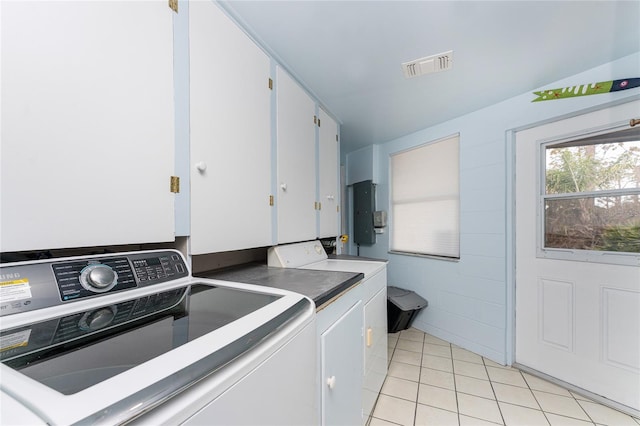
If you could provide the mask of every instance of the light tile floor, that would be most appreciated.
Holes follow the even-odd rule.
[[[482,425],[571,426],[575,425],[640,426],[640,420],[609,408],[556,385],[516,369],[502,366],[490,360],[412,328],[395,334],[389,334],[389,371],[370,420],[370,426],[402,425],[464,426],[471,425]]]

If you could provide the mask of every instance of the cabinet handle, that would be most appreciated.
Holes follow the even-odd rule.
[[[366,340],[366,346],[371,348],[373,335],[373,330],[370,326],[368,329],[367,327]]]
[[[329,388],[330,389],[334,389],[336,383],[336,379],[335,376],[332,376],[327,379],[327,384]]]
[[[332,200],[333,201],[335,197],[332,195],[328,195],[325,197],[329,200]]]
[[[286,183],[282,183],[280,186],[280,188],[283,190],[281,191],[286,191],[287,189],[287,185]]]
[[[196,169],[201,173],[205,172],[207,168],[207,164],[205,162],[201,161],[196,164]]]

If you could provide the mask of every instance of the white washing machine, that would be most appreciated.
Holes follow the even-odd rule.
[[[350,256],[349,260],[341,259],[329,259],[320,241],[311,241],[282,245],[271,247],[268,251],[268,266],[276,267],[306,269],[348,272],[359,272],[365,274],[365,280],[386,269],[386,261],[379,261],[354,259]]]
[[[82,424],[195,424],[218,425],[254,424],[293,425],[318,423],[317,407],[315,306],[311,300],[295,293],[258,286],[192,277],[180,252],[169,250],[134,252],[1,264],[0,269],[0,424],[59,425]]]
[[[360,284],[358,296],[362,300],[364,349],[363,370],[362,416],[363,424],[369,419],[376,400],[386,376],[388,363],[387,342],[387,319],[386,315],[387,303],[386,289],[387,285],[386,261],[361,260],[350,257],[343,259],[329,259],[320,241],[309,241],[276,246],[268,249],[268,266],[275,267],[347,272],[358,272],[364,274],[364,278]],[[318,319],[318,329],[321,334],[326,324],[332,324],[334,319],[323,317],[321,310]]]

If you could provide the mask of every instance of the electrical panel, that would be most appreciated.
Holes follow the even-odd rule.
[[[354,243],[370,245],[376,243],[373,220],[373,213],[375,209],[375,186],[371,180],[360,182],[353,185],[354,213]]]

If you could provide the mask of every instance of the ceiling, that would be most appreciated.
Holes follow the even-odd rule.
[[[640,51],[640,1],[306,1],[241,1],[221,1],[222,6],[309,90],[341,123],[342,152],[349,152],[371,144],[382,143],[485,107],[627,55]],[[453,69],[406,80],[401,68],[401,63],[453,49]],[[622,75],[614,78],[639,77]]]

